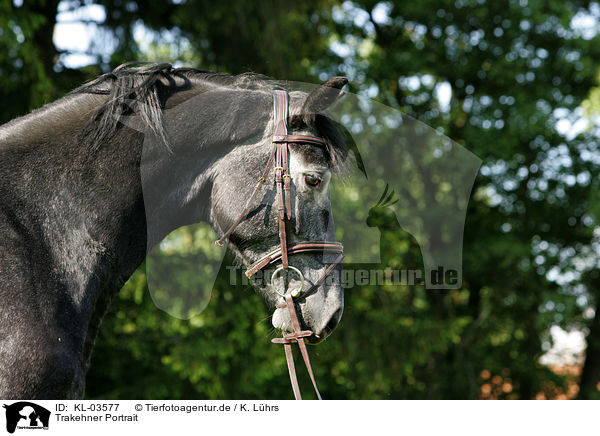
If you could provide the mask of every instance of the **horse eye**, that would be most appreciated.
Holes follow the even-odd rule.
[[[305,183],[309,186],[313,187],[317,187],[320,185],[321,181],[322,180],[318,177],[314,175],[307,174],[306,176],[305,174]]]

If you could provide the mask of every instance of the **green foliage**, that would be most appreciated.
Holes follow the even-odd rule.
[[[269,389],[269,396],[286,398],[288,391],[284,376],[285,362],[281,350],[269,346],[270,329],[264,306],[256,295],[248,291],[235,294],[225,286],[229,278],[227,270],[219,278],[209,306],[199,315],[187,321],[175,318],[156,308],[147,289],[145,270],[142,266],[132,277],[119,295],[104,322],[94,354],[93,363],[87,382],[87,394],[89,398],[109,398],[113,397],[132,398],[262,398],[265,386]]]
[[[2,118],[6,120],[26,113],[30,110],[52,100],[57,97],[52,83],[41,59],[33,38],[36,32],[46,21],[46,17],[38,13],[26,13],[20,10],[14,10],[11,0],[3,0],[0,4],[0,72],[3,101],[10,104],[3,104],[0,109]]]

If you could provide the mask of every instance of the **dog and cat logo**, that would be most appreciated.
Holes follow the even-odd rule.
[[[10,405],[2,405],[6,410],[6,430],[10,433],[14,433],[16,429],[48,429],[51,412],[43,407],[31,402],[17,402]]]

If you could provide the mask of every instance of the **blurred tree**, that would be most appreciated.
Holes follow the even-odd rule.
[[[53,42],[53,37],[59,0],[35,0],[24,2],[8,0],[0,0],[0,101],[5,102],[0,107],[0,121],[5,122],[17,116],[23,115],[34,109],[61,97],[75,86],[86,80],[90,79],[99,73],[100,69],[92,67],[83,70],[67,68],[58,64],[58,51]]]
[[[586,326],[588,330],[585,365],[582,372],[580,384],[580,393],[579,398],[586,399],[600,399],[600,286],[600,269],[597,262],[596,267],[589,270],[581,276],[581,282],[588,291],[591,302],[591,307],[595,307]],[[600,86],[596,86],[590,90],[588,97],[581,105],[585,113],[585,118],[588,122],[587,131],[588,135],[597,138],[600,133]],[[596,217],[600,216],[599,187],[596,183],[590,194],[590,205],[591,213]],[[600,235],[596,229],[595,239],[592,245],[592,253],[600,253]]]
[[[125,6],[121,1],[101,0],[95,3],[105,6],[107,16],[105,24],[117,37],[118,45],[111,59],[112,65],[134,58],[140,54],[134,33],[141,20],[147,28],[156,32],[155,36],[160,40],[164,29],[172,32],[173,38],[189,41],[194,50],[196,64],[206,69],[233,74],[254,71],[275,77],[284,77],[290,80],[303,80],[314,79],[317,66],[341,60],[329,48],[327,21],[331,7],[335,2],[328,0],[288,3],[273,1],[250,2],[239,0],[224,3],[207,0],[190,0],[182,2],[163,2],[129,1]]]
[[[458,340],[439,352],[433,352],[428,381],[437,387],[436,397],[449,398],[466,395],[463,386],[471,386],[469,396],[476,396],[472,381],[484,368],[511,378],[511,390],[504,393],[517,398],[532,398],[551,373],[538,363],[547,329],[552,323],[568,328],[582,328],[582,310],[588,307],[587,300],[578,298],[592,291],[581,282],[581,258],[589,258],[594,229],[597,225],[597,185],[598,161],[589,157],[597,151],[596,135],[583,133],[576,136],[557,129],[560,119],[572,115],[593,84],[597,68],[598,47],[595,35],[578,28],[574,16],[593,16],[598,6],[589,2],[532,2],[524,1],[472,2],[459,0],[412,3],[360,1],[342,4],[335,24],[345,51],[351,54],[345,62],[346,71],[358,79],[364,91],[375,85],[378,99],[434,126],[440,126],[449,137],[463,144],[485,161],[473,192],[465,234],[465,293],[461,299],[452,299],[450,292],[427,291],[428,301],[434,310],[432,320],[456,317],[467,321]],[[439,92],[445,87],[452,94],[448,105],[443,108]]]

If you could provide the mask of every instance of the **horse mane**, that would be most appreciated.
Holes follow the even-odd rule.
[[[249,72],[234,76],[186,67],[175,68],[169,63],[141,64],[137,62],[123,64],[111,71],[73,90],[69,95],[86,94],[108,95],[107,101],[100,105],[86,125],[79,140],[81,144],[96,148],[116,133],[120,126],[120,118],[134,113],[139,116],[144,125],[169,149],[169,143],[162,119],[162,114],[167,98],[175,92],[189,90],[193,87],[200,93],[219,87],[244,90],[256,90],[270,92],[274,89],[285,89],[285,83],[257,73]],[[290,125],[295,128],[309,127],[317,131],[326,141],[326,153],[333,168],[341,167],[348,153],[349,142],[353,144],[351,136],[342,125],[321,114],[297,114],[291,116]]]

